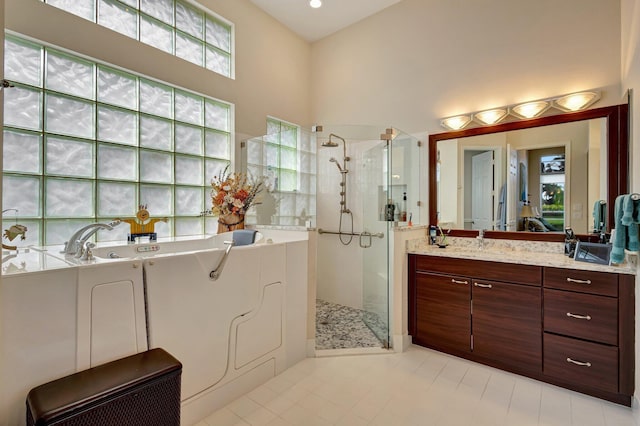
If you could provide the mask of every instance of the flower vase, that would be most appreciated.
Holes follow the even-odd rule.
[[[244,215],[240,214],[232,213],[233,214],[220,215],[218,219],[218,228],[217,233],[220,234],[226,232],[232,231],[238,229],[244,229]]]

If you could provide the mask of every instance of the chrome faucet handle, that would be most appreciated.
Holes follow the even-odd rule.
[[[74,255],[75,258],[80,258],[82,257],[84,253],[84,249],[83,244],[81,240],[76,240],[75,243],[76,251]]]
[[[90,261],[88,260],[93,260],[94,258],[92,251],[92,250],[96,245],[95,243],[88,241],[85,244],[84,248],[84,252],[81,257],[81,260]]]

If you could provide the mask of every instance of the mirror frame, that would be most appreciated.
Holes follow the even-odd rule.
[[[533,119],[509,122],[492,126],[474,128],[429,135],[429,186],[429,223],[433,225],[437,224],[437,183],[436,179],[437,155],[437,142],[447,140],[538,127],[601,118],[607,118],[607,225],[606,230],[610,231],[615,208],[614,203],[617,196],[628,192],[629,182],[629,151],[628,132],[629,128],[628,103],[571,113],[547,116]],[[484,235],[488,238],[522,240],[545,241],[564,241],[564,233],[558,233],[518,231],[486,231]],[[452,229],[448,235],[464,237],[474,237],[478,235],[478,230]],[[584,241],[597,240],[597,236],[593,234],[581,234],[580,239]]]

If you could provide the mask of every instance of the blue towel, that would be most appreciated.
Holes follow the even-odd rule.
[[[624,261],[625,249],[636,252],[640,250],[639,226],[640,222],[640,200],[634,200],[631,194],[625,194],[617,197],[615,201],[615,234],[611,254],[611,262],[619,264]]]
[[[626,243],[627,226],[622,225],[621,221],[623,214],[623,202],[625,195],[621,195],[616,198],[615,203],[614,217],[615,231],[610,258],[612,263],[621,264],[624,260],[624,251]]]
[[[243,229],[241,230],[237,230],[233,231],[233,241],[235,246],[241,246],[253,244],[255,242],[255,238],[257,231],[248,229]]]
[[[605,221],[603,217],[602,218],[603,212],[603,207],[602,200],[599,200],[595,202],[592,215],[594,219],[594,223],[593,228],[594,232],[599,232],[603,229],[601,224]]]

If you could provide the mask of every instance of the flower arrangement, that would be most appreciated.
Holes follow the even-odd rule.
[[[220,175],[213,178],[211,184],[213,189],[211,193],[212,201],[212,214],[220,216],[225,216],[233,214],[240,215],[244,215],[254,202],[257,195],[263,188],[263,181],[249,178],[246,174],[240,173],[229,173],[229,165],[227,165]]]

